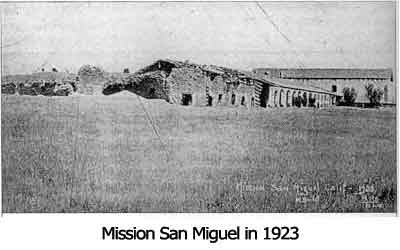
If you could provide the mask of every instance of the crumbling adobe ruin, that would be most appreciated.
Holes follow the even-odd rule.
[[[201,106],[233,106],[250,108],[255,107],[326,107],[336,104],[340,96],[336,93],[312,86],[300,86],[288,80],[270,77],[266,78],[261,78],[250,72],[246,72],[213,65],[201,65],[192,63],[169,60],[159,60],[133,74],[125,73],[106,73],[101,68],[85,65],[80,68],[78,76],[70,74],[66,77],[60,72],[42,72],[24,76],[26,81],[17,81],[16,79],[22,80],[21,76],[10,76],[2,86],[2,93],[28,95],[69,95],[74,92],[92,95],[102,94],[109,95],[124,90],[129,91],[148,99],[161,99],[174,104]],[[70,80],[72,75],[75,80]]]
[[[110,80],[104,85],[103,94],[111,94],[123,90],[127,90],[146,98],[153,99],[163,99],[170,103],[185,105],[206,106],[222,106],[229,105],[249,107],[254,104],[254,91],[253,82],[243,73],[239,71],[211,65],[201,65],[185,62],[181,62],[169,60],[159,60],[154,63],[144,68],[117,81]]]
[[[102,88],[104,84],[106,81],[106,74],[104,70],[100,67],[91,65],[82,65],[78,71],[79,83],[78,93],[90,95],[96,95],[101,94]]]
[[[36,96],[34,95],[57,96],[67,96],[77,91],[78,82],[74,80],[75,76],[72,74],[67,74],[59,72],[39,72],[28,75],[21,75],[7,76],[2,79],[2,83],[1,88],[2,94],[9,94],[13,95],[15,94]]]

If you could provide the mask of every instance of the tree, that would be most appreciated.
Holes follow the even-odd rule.
[[[345,105],[349,106],[353,106],[355,102],[357,95],[357,93],[355,89],[353,88],[346,87],[343,89],[344,103]]]
[[[376,107],[381,105],[381,100],[383,96],[384,92],[384,91],[379,88],[376,87],[371,83],[365,86],[366,92],[366,96],[369,100],[372,107]]]

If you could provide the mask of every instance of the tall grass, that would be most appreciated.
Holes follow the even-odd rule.
[[[232,108],[206,108],[175,106],[156,100],[142,100],[161,138],[156,136],[136,96],[116,96],[36,97],[2,96],[2,192],[3,212],[392,212],[396,210],[395,203],[396,193],[395,110],[337,109],[268,109],[252,110]],[[365,195],[372,195],[380,206],[368,207],[363,201]],[[374,187],[373,192],[365,192],[364,187]],[[345,185],[349,188],[347,193],[340,189]],[[318,191],[308,190],[317,187]]]

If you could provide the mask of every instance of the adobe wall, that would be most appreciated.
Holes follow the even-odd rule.
[[[230,84],[228,86],[226,97],[226,105],[231,106],[243,106],[249,108],[256,105],[255,104],[255,86],[253,85],[239,84],[240,85]]]
[[[166,81],[166,76],[164,72],[160,70],[150,72],[137,76],[133,76],[127,80],[127,84],[125,89],[141,96],[145,98],[152,99],[163,99],[167,101],[170,100],[169,96],[169,92]]]
[[[209,94],[213,97],[219,93],[224,92],[225,84],[223,80],[220,76],[212,77],[206,72],[199,68],[195,67],[182,67],[178,68],[173,68],[170,73],[166,80],[169,90],[169,95],[171,103],[181,104],[182,94],[192,94],[192,105],[199,106],[207,106],[207,88]]]

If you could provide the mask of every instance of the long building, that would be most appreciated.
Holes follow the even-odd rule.
[[[292,106],[305,107],[323,107],[335,105],[337,100],[338,95],[329,91],[323,89],[310,86],[298,86],[284,79],[273,78],[263,79],[250,72],[241,71],[213,65],[202,65],[165,59],[166,60],[159,60],[128,76],[117,83],[113,80],[107,83],[104,88],[103,94],[111,94],[124,89],[135,93],[146,98],[163,99],[171,103],[184,105],[205,106],[232,106],[252,108],[255,107],[288,107]]]
[[[382,103],[385,105],[395,105],[396,101],[396,97],[395,84],[392,69],[349,69],[327,68],[302,69],[286,68],[257,68],[252,71],[259,77],[265,79],[275,78],[282,79],[297,86],[309,86],[322,89],[326,91],[330,91],[339,95],[343,95],[343,89],[346,87],[353,88],[357,91],[356,104],[363,106],[362,105],[369,103],[369,100],[366,95],[365,85],[372,84],[376,87],[380,88],[384,93]]]

